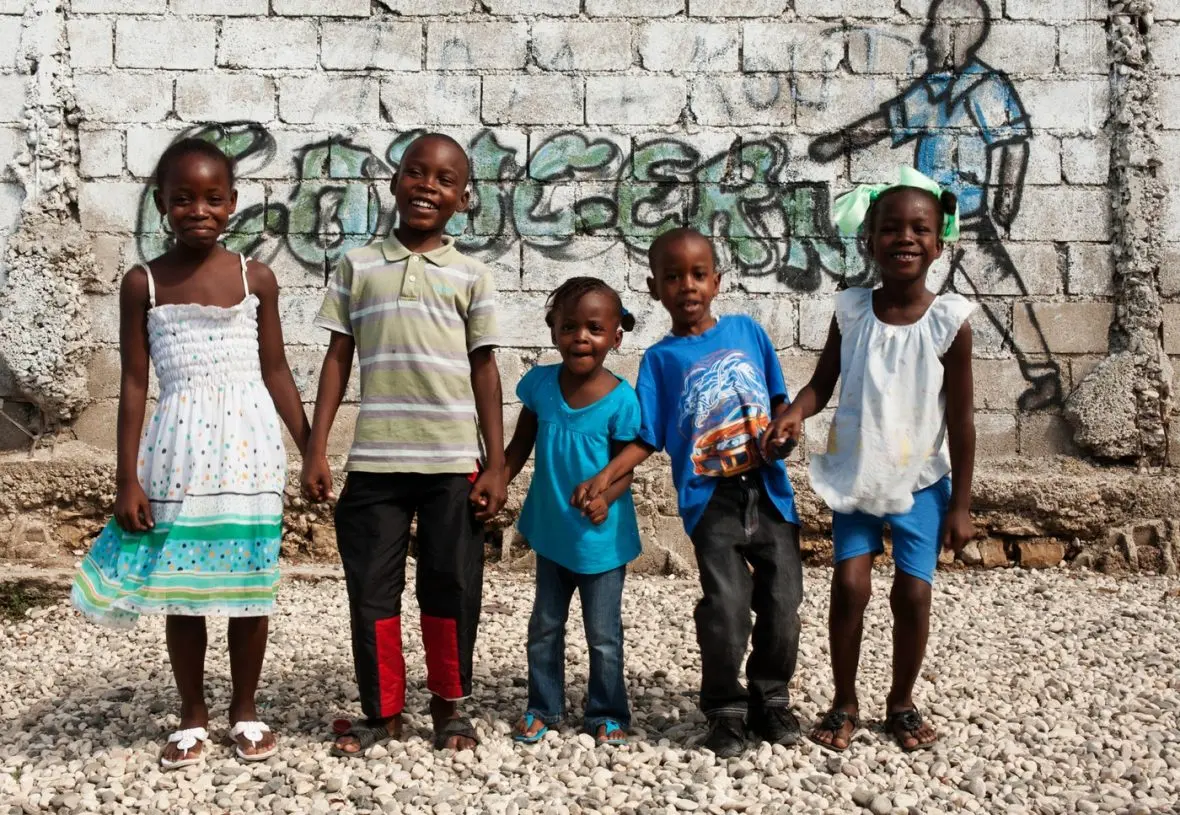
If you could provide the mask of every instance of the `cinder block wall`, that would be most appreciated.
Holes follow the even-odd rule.
[[[75,117],[77,216],[93,242],[102,285],[90,287],[95,354],[90,365],[91,406],[70,427],[80,440],[113,449],[118,378],[116,281],[126,267],[161,250],[166,239],[150,201],[150,173],[161,150],[181,132],[203,132],[240,157],[240,205],[230,244],[272,264],[283,286],[282,311],[291,362],[310,401],[325,336],[311,325],[331,265],[344,251],[387,232],[394,217],[387,181],[405,143],[420,127],[445,130],[471,146],[476,207],[453,224],[465,249],[494,266],[502,296],[505,345],[500,357],[507,401],[527,367],[553,358],[541,314],[546,293],[569,274],[598,274],[620,289],[640,324],[613,365],[632,377],[642,349],[666,332],[667,316],[646,296],[642,253],[652,233],[672,222],[688,222],[714,235],[726,269],[717,311],[754,313],[775,340],[792,390],[804,385],[823,341],[836,288],[872,282],[858,246],[835,236],[828,224],[829,201],[855,183],[882,180],[901,163],[950,169],[974,195],[971,238],[939,264],[932,285],[962,291],[985,305],[975,320],[980,458],[1075,453],[1062,401],[1107,352],[1116,288],[1111,248],[1111,71],[1104,25],[1110,8],[1097,0],[854,0],[72,0],[59,7],[68,112]],[[1179,202],[1175,158],[1180,145],[1180,1],[1156,2],[1153,46],[1168,198],[1149,213],[1169,240],[1158,286],[1165,302],[1164,344],[1169,354],[1180,354]],[[38,117],[24,111],[33,2],[0,2],[0,157],[17,157]],[[15,227],[24,190],[9,172],[0,186],[0,246]],[[30,421],[32,414],[0,365],[0,394],[10,415]],[[949,84],[928,57],[940,48],[960,71]],[[846,133],[850,125],[876,112],[871,139]],[[345,449],[355,405],[343,410],[336,450]],[[809,447],[824,443],[826,416],[809,427]],[[17,449],[25,439],[0,425],[0,446]]]

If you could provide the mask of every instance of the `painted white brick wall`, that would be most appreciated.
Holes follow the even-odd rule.
[[[908,91],[925,70],[926,0],[354,0],[74,0],[64,15],[79,116],[80,215],[115,271],[151,242],[134,233],[156,158],[174,137],[219,122],[254,122],[258,131],[234,130],[240,144],[265,133],[241,167],[241,209],[254,212],[249,235],[257,237],[263,211],[304,232],[267,236],[257,248],[281,276],[286,339],[300,359],[317,357],[324,333],[309,327],[332,257],[392,222],[388,180],[404,135],[421,128],[441,128],[472,148],[476,203],[462,240],[493,265],[505,298],[507,395],[515,375],[550,344],[541,319],[545,295],[570,274],[597,273],[619,288],[642,325],[628,340],[627,367],[667,329],[667,315],[646,295],[645,240],[654,230],[687,220],[714,234],[728,270],[717,311],[749,310],[767,325],[778,347],[809,362],[826,337],[833,292],[864,270],[855,245],[831,238],[824,224],[831,198],[855,183],[880,180],[915,157],[915,142],[895,143],[884,118],[876,122],[878,141],[851,154],[821,155],[815,144]],[[1111,304],[1109,84],[1103,0],[987,0],[995,18],[978,57],[1000,72],[997,96],[972,100],[1002,119],[1009,86],[1030,122],[1020,210],[1010,229],[998,223],[999,252],[969,242],[936,266],[936,279],[978,294],[1002,327],[975,320],[977,355],[1013,367],[1012,341],[1036,339],[1019,303],[1105,308]],[[1159,96],[1167,157],[1180,155],[1180,12],[1178,0],[1158,0],[1153,50],[1163,78]],[[20,145],[25,78],[15,72],[16,33],[3,25],[0,47],[0,149],[14,153]],[[1015,445],[1019,411],[990,397],[981,419]],[[1103,343],[1105,326],[1072,326],[1077,338],[1051,338],[1068,371],[1071,349]],[[1166,223],[1180,226],[1180,170],[1164,166]],[[952,40],[962,61],[979,25],[961,21]],[[1169,268],[1164,285],[1169,308],[1180,298],[1180,278]],[[4,184],[2,215],[19,206],[19,187]],[[0,14],[21,14],[23,2],[0,0]]]

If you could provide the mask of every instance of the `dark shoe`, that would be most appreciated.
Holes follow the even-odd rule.
[[[719,758],[727,759],[737,756],[744,750],[746,743],[744,722],[740,717],[732,716],[718,716],[710,720],[708,734],[702,746],[711,751]]]
[[[763,710],[760,715],[751,719],[751,729],[763,740],[769,743],[790,746],[800,743],[802,736],[801,727],[796,717],[789,707],[771,707]]]

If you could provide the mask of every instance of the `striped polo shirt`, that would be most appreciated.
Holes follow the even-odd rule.
[[[471,474],[479,455],[479,436],[468,354],[474,350],[498,344],[493,275],[488,267],[459,253],[449,235],[438,250],[413,254],[391,234],[387,239],[349,252],[338,262],[314,325],[354,337],[359,360],[361,403],[346,471]]]

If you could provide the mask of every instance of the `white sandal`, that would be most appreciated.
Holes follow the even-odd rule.
[[[168,736],[167,742],[176,746],[186,757],[175,760],[168,760],[162,754],[158,762],[164,770],[173,770],[201,763],[204,759],[204,746],[208,741],[208,732],[203,726],[175,731]],[[187,756],[188,752],[198,745],[202,744],[202,750],[194,756]]]
[[[274,755],[278,748],[276,743],[267,751],[255,753],[246,753],[237,742],[238,736],[244,736],[254,747],[262,741],[265,733],[270,732],[270,728],[265,723],[258,721],[240,721],[233,726],[229,733],[230,740],[234,743],[235,751],[239,759],[249,762],[262,761]]]

